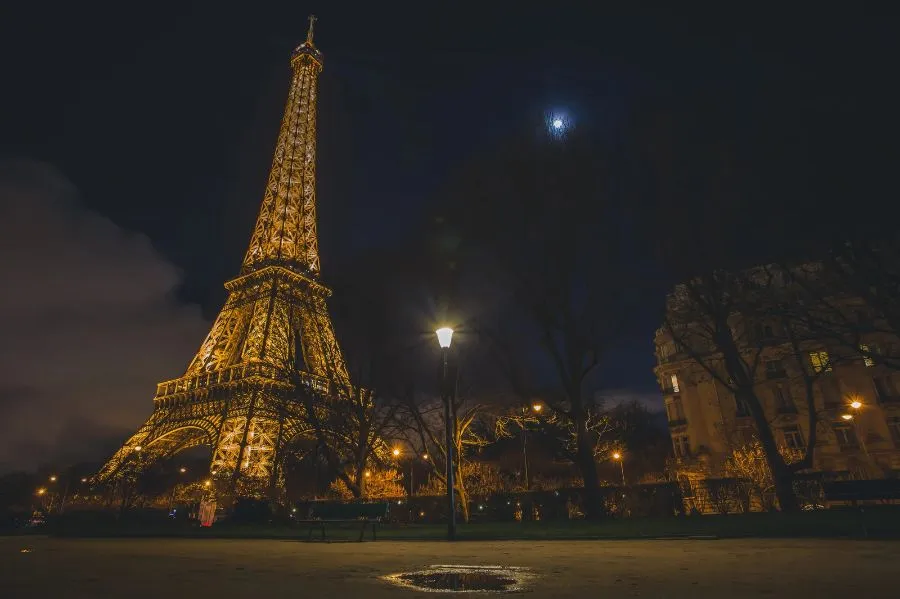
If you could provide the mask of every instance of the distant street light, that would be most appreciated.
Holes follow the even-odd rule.
[[[862,403],[859,400],[855,400],[850,403],[850,407],[856,410],[860,409],[862,407]]]
[[[394,457],[398,457],[399,456],[401,452],[399,449],[395,448],[392,453]]]
[[[179,472],[183,474],[184,473],[186,473],[187,469],[185,467],[181,467],[180,469],[179,467]]]
[[[446,459],[446,480],[448,511],[448,527],[447,536],[450,541],[455,540],[456,527],[455,520],[454,480],[453,449],[454,445],[453,438],[453,424],[451,420],[451,386],[449,380],[448,355],[454,330],[449,327],[443,327],[435,330],[441,350],[442,372],[440,384],[442,399],[444,404]]]
[[[541,412],[543,408],[542,404],[538,403],[534,403],[532,406],[533,411],[537,412],[535,413],[539,413]]]
[[[134,447],[134,451],[136,452],[140,452],[143,449],[141,445],[138,445]]]
[[[51,475],[49,478],[50,482],[56,482],[57,478],[57,476],[55,475]]]
[[[853,415],[851,414],[842,414],[841,417],[843,420],[848,421],[852,420],[853,419]]]

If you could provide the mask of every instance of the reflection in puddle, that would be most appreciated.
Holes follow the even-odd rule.
[[[418,571],[400,573],[387,576],[383,578],[395,584],[422,591],[441,592],[507,592],[522,591],[527,580],[534,577],[526,568],[495,566],[441,565],[433,565]]]

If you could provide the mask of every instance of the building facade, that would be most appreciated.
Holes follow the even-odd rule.
[[[858,352],[850,344],[815,338],[807,331],[800,341],[785,328],[786,317],[765,319],[766,309],[760,309],[747,318],[747,311],[727,317],[732,337],[741,355],[752,365],[753,389],[778,446],[786,454],[802,455],[810,437],[810,397],[817,417],[813,469],[851,478],[876,478],[900,474],[900,372],[876,359],[872,348],[890,348],[891,354],[900,348],[900,339],[878,327],[870,327],[870,332],[856,338]],[[682,322],[679,328],[670,324],[658,330],[654,340],[657,363],[655,373],[662,389],[676,466],[710,478],[728,476],[726,462],[734,451],[751,443],[758,430],[749,406],[737,398],[714,343],[702,351],[687,347],[676,331],[699,323]],[[851,298],[840,298],[843,313],[865,318],[865,307]],[[671,323],[676,293],[669,297],[667,323]]]

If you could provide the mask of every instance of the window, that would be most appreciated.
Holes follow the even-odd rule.
[[[890,376],[874,377],[873,382],[875,389],[877,398],[879,402],[890,402],[895,400],[896,394],[894,386]]]
[[[823,398],[823,403],[826,408],[833,408],[843,403],[839,384],[832,377],[826,377],[826,378],[818,382]]]
[[[680,392],[680,388],[678,379],[676,374],[672,374],[671,377],[671,388],[674,393],[678,393]]]
[[[796,412],[796,408],[791,394],[790,389],[787,385],[777,385],[773,387],[773,392],[774,402],[777,410],[782,413],[789,412]]]
[[[860,344],[859,347],[861,354],[862,354],[864,363],[866,367],[871,367],[875,365],[874,360],[872,356],[873,351],[877,353],[877,348],[871,351],[869,346],[865,344]]]
[[[900,447],[900,417],[890,417],[887,422],[890,433],[893,440],[896,446]]]
[[[686,435],[677,435],[672,437],[673,443],[673,449],[674,453],[677,458],[684,458],[690,456],[690,446],[689,437]]]
[[[671,343],[666,343],[659,346],[658,353],[659,351],[659,357],[661,362],[666,362],[672,354],[673,347]]]
[[[828,352],[824,351],[815,351],[813,352],[809,352],[810,362],[815,373],[830,372],[832,368],[830,361]]]
[[[849,426],[837,426],[834,428],[838,443],[841,449],[845,450],[850,449],[856,449],[858,446],[858,441],[854,429]]]
[[[759,323],[754,323],[753,330],[754,336],[756,340],[767,340],[771,339],[775,337],[774,332],[773,326],[769,324]]]
[[[766,377],[769,379],[782,378],[786,376],[785,368],[782,360],[767,360],[765,365],[766,369]]]
[[[666,408],[669,424],[681,423],[685,422],[685,418],[682,401],[680,397],[677,397],[666,403]]]
[[[782,434],[784,439],[784,443],[787,448],[794,450],[800,450],[805,447],[805,443],[802,432],[798,426],[790,426],[782,429]]]

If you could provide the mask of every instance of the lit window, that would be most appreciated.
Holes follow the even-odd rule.
[[[863,356],[864,363],[866,367],[871,367],[875,365],[875,363],[871,355],[871,351],[868,345],[864,344],[860,344],[859,348]]]
[[[680,391],[679,382],[676,374],[672,374],[671,377],[671,383],[672,389],[674,393],[679,393]]]
[[[828,352],[824,351],[815,351],[809,353],[810,361],[814,371],[817,373],[826,372],[830,372],[832,369]]]

